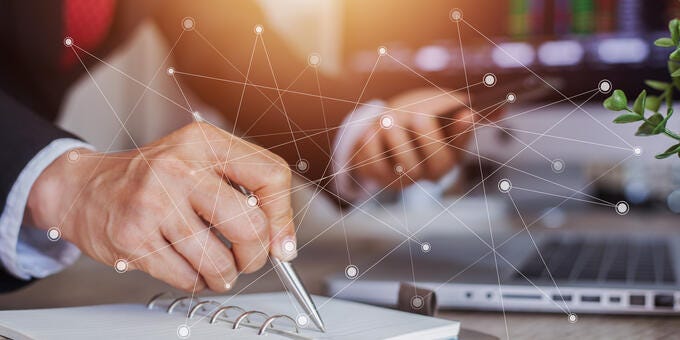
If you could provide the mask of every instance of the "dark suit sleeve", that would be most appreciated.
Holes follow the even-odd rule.
[[[2,167],[0,178],[0,206],[4,212],[7,198],[14,183],[23,169],[32,158],[53,140],[61,138],[75,138],[74,136],[58,128],[51,123],[42,119],[5,93],[0,90],[0,124],[3,130],[0,134],[0,145],[3,149],[0,153],[0,163]],[[8,274],[0,267],[0,292],[16,289],[31,282],[17,279]]]
[[[37,153],[55,139],[64,138],[78,138],[60,129],[51,123],[44,120],[5,93],[0,90],[0,125],[4,129],[0,136],[0,144],[2,148],[0,155],[0,164],[2,164],[2,171],[0,177],[0,206],[4,209],[7,197],[14,183],[25,166]]]
[[[254,1],[224,1],[211,0],[198,2],[178,1],[165,2],[156,15],[158,24],[171,46],[178,40],[172,55],[177,70],[200,76],[177,75],[178,81],[184,86],[190,87],[202,100],[218,108],[236,127],[246,137],[280,155],[293,165],[302,157],[310,162],[310,169],[304,175],[312,180],[327,179],[332,170],[329,166],[332,141],[339,126],[346,115],[353,110],[362,87],[352,86],[348,79],[326,77],[314,68],[308,67],[306,57],[294,54],[272,26],[268,25],[262,12]],[[195,21],[195,31],[183,31],[181,25],[182,19],[191,16]],[[254,27],[258,24],[264,25],[264,32],[257,42]],[[281,93],[282,102],[276,87],[289,90]],[[319,97],[319,83],[323,96],[328,97],[322,101]],[[249,86],[244,87],[247,73]],[[209,79],[201,76],[214,77],[222,80]],[[328,181],[321,180],[321,185]]]

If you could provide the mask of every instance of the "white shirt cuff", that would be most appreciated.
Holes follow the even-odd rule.
[[[361,105],[344,119],[334,139],[333,146],[333,150],[332,167],[334,175],[331,186],[340,197],[350,202],[355,202],[363,200],[369,197],[380,189],[379,185],[375,182],[369,179],[357,178],[353,178],[349,168],[355,145],[370,127],[377,123],[376,119],[380,114],[388,109],[385,105],[386,103],[380,100],[373,100]]]
[[[78,248],[65,240],[51,241],[47,238],[46,232],[27,225],[23,225],[24,213],[30,191],[34,183],[43,171],[57,158],[68,151],[77,148],[85,148],[95,150],[92,146],[76,139],[68,138],[54,140],[33,157],[23,169],[14,183],[7,198],[5,207],[0,216],[0,262],[9,273],[21,279],[42,278],[60,271],[75,262],[81,254]]]

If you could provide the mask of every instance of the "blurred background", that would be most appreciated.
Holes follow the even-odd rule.
[[[379,63],[369,85],[376,96],[423,85],[416,72],[442,87],[457,88],[465,85],[464,58],[470,83],[479,82],[484,74],[491,72],[497,76],[499,87],[523,79],[529,83],[515,90],[518,102],[507,106],[507,116],[498,123],[503,128],[479,128],[485,173],[491,173],[501,164],[511,160],[487,182],[492,193],[499,178],[510,177],[515,185],[543,193],[516,191],[520,208],[538,212],[551,210],[547,224],[559,224],[564,209],[594,205],[580,201],[583,192],[613,202],[625,200],[648,211],[680,211],[679,197],[680,175],[678,159],[651,162],[653,155],[666,149],[671,142],[661,137],[633,137],[635,127],[610,124],[615,115],[600,107],[605,94],[598,94],[586,101],[601,79],[609,79],[614,86],[635,94],[642,89],[644,79],[667,79],[666,62],[669,50],[653,46],[654,39],[667,35],[667,21],[680,13],[680,3],[674,0],[647,1],[637,0],[500,0],[496,1],[434,0],[415,2],[406,0],[342,1],[291,0],[287,2],[260,0],[269,18],[268,28],[279,31],[303,59],[311,52],[323,55],[322,73],[350,76],[358,86],[363,86],[374,63],[378,46],[388,46],[389,53],[405,65],[387,60]],[[140,111],[131,118],[129,127],[138,144],[146,143],[189,121],[188,117],[167,102],[135,86],[108,67],[97,67],[94,77],[106,84],[104,91],[112,100],[117,112]],[[79,133],[102,150],[118,150],[133,147],[127,137],[119,133],[117,123],[89,79],[84,78],[74,90],[62,116],[61,125]],[[141,27],[133,39],[113,56],[111,63],[169,97],[178,94],[170,79],[156,74],[169,48],[150,21]],[[465,183],[479,183],[476,159],[471,159],[472,168],[463,174],[469,181],[460,181],[452,193],[466,192]],[[524,92],[533,87],[546,89],[539,98],[523,99]],[[463,13],[463,21],[453,23],[449,14],[455,7]],[[214,121],[220,118],[207,107],[200,107]],[[553,168],[554,160],[562,161],[562,169],[556,172]],[[633,147],[640,147],[643,155],[632,157]],[[77,113],[82,106],[92,108],[87,114]],[[95,123],[100,129],[88,129]],[[671,119],[670,127],[678,127]]]

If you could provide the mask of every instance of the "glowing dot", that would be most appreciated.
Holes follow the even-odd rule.
[[[456,22],[461,20],[463,16],[463,14],[461,10],[457,8],[453,8],[450,13],[450,17],[452,21]]]
[[[382,128],[387,129],[391,128],[393,126],[394,122],[393,118],[391,116],[385,115],[380,118],[380,124]]]
[[[378,49],[378,54],[381,56],[383,56],[387,54],[387,48],[383,46],[380,46]]]
[[[636,156],[640,156],[642,154],[642,150],[641,147],[634,147],[633,151]]]
[[[629,211],[629,206],[627,202],[623,201],[619,201],[615,206],[615,208],[616,212],[620,215],[626,215]]]
[[[175,69],[173,67],[169,67],[167,70],[167,74],[170,75],[174,75],[175,73]]]
[[[264,29],[263,26],[258,24],[254,28],[254,32],[259,35],[260,34],[262,34]]]
[[[63,42],[66,47],[70,47],[72,46],[74,41],[73,40],[71,37],[65,37]]]
[[[254,207],[258,206],[259,202],[259,201],[258,197],[252,194],[246,198],[246,202],[248,206],[253,207]]]
[[[506,193],[510,191],[512,187],[512,183],[507,179],[501,179],[498,184],[498,186],[499,190],[503,193]]]
[[[67,153],[67,157],[68,161],[73,162],[77,162],[79,159],[80,155],[78,151],[76,150],[72,150]]]
[[[60,239],[61,235],[59,228],[53,227],[49,229],[47,233],[47,236],[50,241],[57,241]]]
[[[403,166],[399,164],[398,164],[396,165],[395,165],[394,169],[395,173],[400,175],[403,174],[404,170]]]
[[[195,22],[193,18],[189,17],[186,17],[182,19],[182,26],[184,30],[189,31],[193,29],[195,25]]]
[[[515,93],[514,93],[511,92],[506,95],[506,101],[509,103],[513,103],[515,102],[517,98]]]
[[[424,303],[424,299],[420,296],[416,295],[417,296],[413,296],[411,300],[411,305],[415,310],[420,309],[423,307]]]
[[[610,92],[612,88],[612,85],[610,81],[605,79],[603,80],[601,80],[598,85],[598,89],[600,92],[605,94]]]
[[[552,161],[551,166],[552,170],[556,173],[560,173],[564,171],[565,167],[565,164],[563,160],[561,159],[556,159]]]
[[[495,75],[491,73],[486,73],[483,78],[483,82],[487,87],[491,87],[495,85],[496,81],[497,80]]]
[[[576,323],[578,320],[578,318],[576,314],[572,313],[571,312],[568,316],[568,321],[571,323]]]
[[[299,172],[306,172],[309,168],[309,164],[307,160],[305,159],[300,159],[296,164],[296,168],[297,168]]]
[[[296,248],[296,244],[295,241],[290,240],[283,242],[283,248],[284,252],[288,253],[292,253],[294,252]]]
[[[225,283],[225,288],[226,290],[230,290],[232,287],[231,283],[227,283],[229,282]]]
[[[182,339],[184,339],[189,338],[190,334],[190,327],[185,324],[181,324],[183,325],[178,326],[177,331],[177,336]]]
[[[115,270],[119,273],[123,273],[127,271],[128,269],[128,263],[127,261],[123,259],[120,259],[115,262]]]
[[[313,53],[314,54],[310,54],[308,58],[308,62],[310,66],[315,67],[319,65],[321,61],[321,58],[319,54]]]
[[[421,250],[426,253],[430,251],[431,251],[431,244],[427,242],[425,242],[421,244]]]
[[[202,122],[204,120],[201,115],[198,111],[196,111],[192,113],[193,117],[196,122]]]
[[[353,265],[348,265],[345,269],[345,276],[349,279],[355,279],[358,275],[359,271],[357,266]]]
[[[298,326],[303,327],[307,326],[309,322],[309,320],[308,316],[304,314],[301,314],[296,317],[296,324],[297,322]]]

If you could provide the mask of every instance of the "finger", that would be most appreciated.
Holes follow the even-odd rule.
[[[227,284],[232,285],[238,273],[236,265],[231,252],[192,210],[187,208],[182,213],[183,217],[176,218],[174,222],[166,227],[161,228],[164,236],[171,242],[174,249],[186,259],[203,278],[210,289],[217,292],[227,291]]]
[[[405,173],[414,181],[420,179],[422,168],[419,164],[421,157],[416,149],[411,137],[407,131],[401,127],[395,124],[391,129],[387,130],[382,133],[382,137],[386,145],[391,156],[391,160],[394,164],[403,167]]]
[[[239,270],[247,273],[252,272],[260,268],[265,264],[268,253],[270,238],[267,219],[263,210],[251,201],[244,195],[218,176],[210,176],[200,182],[189,198],[193,208],[202,218],[211,224],[226,238],[231,242],[233,254]]]
[[[387,156],[384,152],[385,148],[381,140],[377,135],[378,131],[372,131],[366,134],[359,146],[355,149],[357,150],[352,165],[355,169],[356,173],[363,178],[372,179],[384,186],[389,184],[396,179],[395,174],[392,169],[391,164]]]
[[[446,143],[444,134],[436,119],[434,117],[422,115],[418,115],[414,117],[412,128],[417,136],[416,143],[421,152],[420,153],[423,157],[425,170],[425,177],[432,180],[436,180],[448,172],[454,164],[454,152]]]
[[[460,150],[465,147],[469,141],[470,137],[474,131],[473,119],[475,119],[474,113],[470,110],[465,109],[457,112],[453,116],[452,123],[448,124],[446,130],[448,134],[448,143],[456,149],[457,159],[460,159],[460,154],[464,151]]]
[[[165,282],[174,287],[187,292],[196,292],[201,291],[206,288],[206,283],[192,266],[186,259],[176,252],[174,248],[159,234],[158,237],[149,241],[148,253],[137,260],[130,261],[130,267],[136,267],[146,272],[155,278]]]
[[[211,148],[204,148],[205,156],[218,164],[225,164],[215,168],[224,176],[243,186],[257,195],[261,207],[268,218],[271,244],[270,253],[282,260],[289,260],[297,256],[297,250],[290,193],[292,175],[287,163],[281,158],[262,148],[205,123],[197,123],[196,126],[212,140],[221,140],[223,143],[213,143]],[[215,160],[215,153],[219,159]]]

